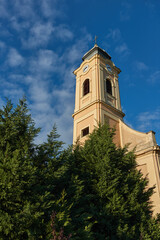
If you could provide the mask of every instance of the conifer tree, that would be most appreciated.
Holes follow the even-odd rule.
[[[57,199],[61,198],[61,193],[58,188],[58,182],[59,174],[62,175],[63,171],[59,173],[61,157],[63,142],[57,139],[61,136],[57,132],[56,126],[54,125],[52,130],[48,136],[47,141],[36,147],[36,154],[34,158],[34,163],[33,163],[36,168],[36,182],[33,187],[33,191],[35,195],[35,204],[37,203],[39,204],[39,208],[41,212],[41,216],[37,224],[37,229],[39,229],[39,235],[43,239],[50,239],[52,230],[50,221],[51,219],[52,212],[55,211],[55,207]],[[37,231],[35,234],[35,239],[37,239]]]
[[[32,194],[32,185],[34,181],[35,175],[35,169],[32,164],[33,146],[33,142],[34,138],[40,130],[36,129],[30,115],[28,112],[26,104],[25,99],[22,99],[15,109],[12,104],[9,100],[6,105],[0,112],[0,239],[27,239],[28,233],[28,229],[32,223],[33,219],[36,218],[36,213],[33,213],[33,206],[29,199]]]
[[[46,142],[38,146],[34,144],[34,139],[38,132],[28,111],[25,99],[22,99],[15,109],[9,100],[5,107],[0,110],[0,239],[5,240],[15,239],[19,240],[24,239],[35,240],[42,239],[49,240],[53,238],[80,240],[97,240],[105,239],[110,240],[114,239],[131,240],[135,239],[146,240],[152,239],[156,240],[160,239],[159,219],[152,218],[152,207],[150,201],[150,197],[155,189],[147,186],[148,182],[147,178],[142,177],[142,174],[136,170],[136,160],[133,152],[128,152],[126,148],[121,149],[113,144],[114,131],[105,125],[95,129],[83,146],[70,147],[66,150],[62,150],[63,142],[58,140],[59,136],[54,125],[53,128]]]
[[[67,236],[70,232],[73,240],[88,239],[109,240],[120,239],[125,240],[146,239],[160,239],[160,231],[158,223],[154,218],[152,220],[152,206],[150,200],[150,198],[153,193],[154,187],[150,188],[148,186],[148,181],[136,168],[136,161],[134,152],[128,152],[126,147],[122,148],[116,147],[113,142],[114,132],[108,126],[104,125],[93,131],[89,138],[85,143],[83,147],[76,146],[73,152],[68,156],[68,160],[65,159],[66,171],[61,182],[60,189],[64,188],[66,192],[65,201],[66,207],[70,207],[68,219],[70,220],[64,231]]]
[[[50,239],[51,234],[50,219],[51,215],[54,210],[54,204],[56,200],[55,186],[57,177],[56,176],[56,171],[59,167],[58,160],[60,157],[63,143],[56,138],[60,137],[58,136],[55,125],[46,142],[38,146],[34,144],[34,140],[40,129],[36,129],[33,121],[28,111],[25,99],[19,101],[19,104],[15,108],[10,100],[0,111],[0,239],[7,240],[13,239],[14,240],[29,239],[33,240],[44,239]]]

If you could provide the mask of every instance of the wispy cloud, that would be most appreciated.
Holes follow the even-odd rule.
[[[24,58],[20,55],[16,49],[12,48],[9,50],[9,51],[7,59],[7,64],[12,67],[16,67],[23,64],[24,62]]]
[[[160,71],[158,70],[156,71],[150,75],[149,79],[148,77],[148,82],[152,83],[156,83],[158,81],[159,83],[160,79]]]
[[[65,57],[69,63],[73,65],[75,63],[80,60],[79,56],[83,56],[86,50],[87,50],[88,44],[91,40],[92,38],[90,34],[88,33],[86,33],[85,36],[79,39],[70,47],[66,49],[65,53]]]
[[[31,21],[25,21],[27,20],[23,21],[19,21],[19,20],[16,16],[12,16],[10,19],[10,23],[12,28],[18,32],[21,32],[30,28],[31,26]]]
[[[138,124],[138,129],[142,131],[147,131],[156,129],[160,129],[160,107],[158,108],[153,111],[143,112],[139,114],[137,118]]]
[[[12,101],[17,102],[19,102],[17,101],[25,95],[25,94],[23,89],[18,87],[17,85],[17,88],[15,84],[14,87],[9,89],[9,88],[4,90],[4,94],[5,96],[9,96],[10,99],[12,99]]]
[[[106,37],[107,41],[108,44],[109,42],[108,46],[112,46],[114,49],[115,53],[122,56],[123,57],[125,57],[129,55],[130,51],[127,45],[124,40],[121,32],[119,28],[112,28],[114,29],[110,29],[109,32]]]
[[[23,88],[16,81],[14,82],[10,81],[7,77],[7,82],[5,78],[0,78],[1,91],[0,92],[3,97],[9,97],[7,98],[12,99],[13,102],[15,103],[19,102],[17,101],[24,96],[25,92]],[[4,100],[2,100],[3,106],[4,104]]]
[[[115,51],[117,54],[125,56],[129,54],[130,52],[126,43],[122,43],[122,44],[117,46],[115,49]]]
[[[0,49],[4,49],[6,46],[6,44],[4,42],[0,41]]]
[[[71,46],[67,48],[63,55],[61,56],[49,51],[40,51],[39,56],[36,62],[37,64],[37,69],[44,70],[40,80],[34,81],[30,80],[30,97],[32,100],[32,109],[34,109],[34,117],[37,123],[45,128],[45,132],[49,132],[54,122],[58,123],[57,124],[58,130],[61,135],[63,135],[63,141],[72,143],[73,120],[71,116],[74,110],[74,90],[75,82],[73,72],[74,68],[73,67],[79,60],[79,56],[82,56],[88,49],[88,39],[92,37],[88,34],[83,38],[77,41]],[[61,85],[54,83],[52,92],[50,91],[49,84],[51,80],[48,74],[50,71],[54,71],[58,74],[60,79],[62,79]],[[32,73],[36,73],[33,70]],[[43,117],[44,113],[46,117]],[[45,71],[48,67],[49,69]],[[43,131],[41,137],[44,133]],[[32,67],[33,65],[31,61]],[[46,75],[44,74],[46,71]]]
[[[12,41],[10,45],[7,41],[6,43],[0,42],[0,49],[6,48],[6,56],[5,61],[2,65],[6,67],[7,72],[3,72],[4,76],[0,79],[3,89],[0,90],[3,96],[9,96],[15,103],[25,94],[28,100],[28,104],[37,127],[41,127],[42,130],[36,142],[40,143],[46,139],[46,134],[50,132],[54,123],[57,123],[58,131],[62,136],[62,140],[68,143],[72,143],[73,120],[71,116],[74,110],[74,98],[75,78],[72,72],[80,63],[80,57],[89,49],[88,44],[92,38],[86,29],[79,29],[80,35],[76,38],[74,31],[63,20],[57,24],[56,18],[60,18],[63,19],[65,12],[63,9],[63,0],[61,2],[61,7],[58,0],[43,0],[39,1],[27,0],[15,0],[15,2],[8,7],[7,1],[1,0],[3,8],[7,12],[3,16],[8,22],[10,34],[10,38],[14,39],[15,37],[19,46],[14,45]],[[53,47],[53,42],[66,42],[58,49]],[[14,32],[15,36],[12,36],[12,32]]]
[[[122,39],[122,37],[120,29],[116,28],[117,29],[110,29],[108,35],[106,37],[107,39],[110,38],[114,41],[118,41]]]
[[[30,19],[30,20],[35,17],[36,14],[34,10],[34,5],[35,1],[31,0],[14,0],[14,4],[12,5],[13,7],[14,12],[17,17],[20,17],[24,19]]]
[[[7,9],[8,9],[7,5],[7,1],[5,0],[0,0],[0,17],[3,18],[9,17],[9,13]]]
[[[64,2],[63,0],[61,2],[61,3],[60,5],[58,0],[42,0],[41,9],[41,11],[44,17],[49,18],[53,19],[52,20],[63,15],[63,16],[65,15],[63,11],[63,14],[61,8],[63,8]]]
[[[58,71],[58,68],[60,68],[59,63],[60,62],[58,54],[51,50],[43,49],[45,50],[40,50],[36,52],[36,56],[32,57],[32,59],[30,59],[29,68],[31,72],[35,74],[36,73],[41,75],[46,74],[44,75],[49,74]]]
[[[72,131],[73,127],[71,114],[72,115],[74,107],[74,91],[67,88],[62,87],[62,85],[57,87],[54,85],[52,91],[49,86],[49,81],[43,75],[43,78],[38,78],[38,76],[34,76],[34,79],[31,75],[28,80],[29,86],[28,86],[30,98],[29,96],[30,101],[29,108],[30,108],[37,127],[42,127],[42,131],[36,141],[40,143],[46,139],[46,134],[50,132],[54,123],[57,123],[58,131],[62,136],[63,141],[68,143],[72,141]]]
[[[56,27],[55,30],[55,34],[57,38],[63,41],[67,41],[73,39],[74,34],[73,33],[69,28],[68,26],[64,25],[60,25]]]
[[[42,46],[47,44],[50,39],[52,34],[54,30],[54,28],[51,22],[43,23],[38,22],[30,29],[29,38],[27,40],[23,38],[22,41],[24,47],[27,48],[32,48]]]
[[[143,71],[148,70],[148,67],[145,63],[140,61],[136,61],[134,64],[135,68],[139,71]]]
[[[132,6],[130,2],[128,1],[122,1],[121,5],[122,9],[120,12],[120,20],[123,21],[128,21],[130,19]]]

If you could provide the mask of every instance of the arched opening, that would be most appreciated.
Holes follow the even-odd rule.
[[[112,87],[111,82],[108,78],[106,81],[106,88],[107,94],[108,92],[111,96],[112,94]]]
[[[89,79],[86,79],[83,84],[83,96],[87,94],[88,94],[90,89],[89,88]]]

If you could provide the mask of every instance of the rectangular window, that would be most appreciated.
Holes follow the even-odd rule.
[[[89,93],[89,79],[86,79],[83,84],[83,95],[85,95]]]
[[[89,127],[87,127],[83,129],[82,132],[82,137],[83,137],[89,134]]]

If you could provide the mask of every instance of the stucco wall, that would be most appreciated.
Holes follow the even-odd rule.
[[[134,130],[125,124],[123,121],[119,120],[120,137],[121,145],[123,148],[126,144],[130,144],[128,148],[130,150],[134,149],[136,147],[135,151],[137,164],[137,169],[141,171],[144,177],[147,177],[149,181],[148,187],[152,187],[155,185],[154,195],[150,198],[153,203],[154,216],[156,213],[160,213],[160,160],[160,150],[158,146],[157,145],[154,132],[150,131],[151,132],[145,133],[139,132]]]
[[[151,131],[147,133],[145,133],[134,130],[124,123],[123,121],[119,120],[120,124],[119,123],[120,127],[121,143],[122,148],[123,147],[127,144],[129,144],[129,150],[131,150],[136,147],[136,152],[137,152],[150,147],[158,145],[156,143],[155,135],[154,132]]]

